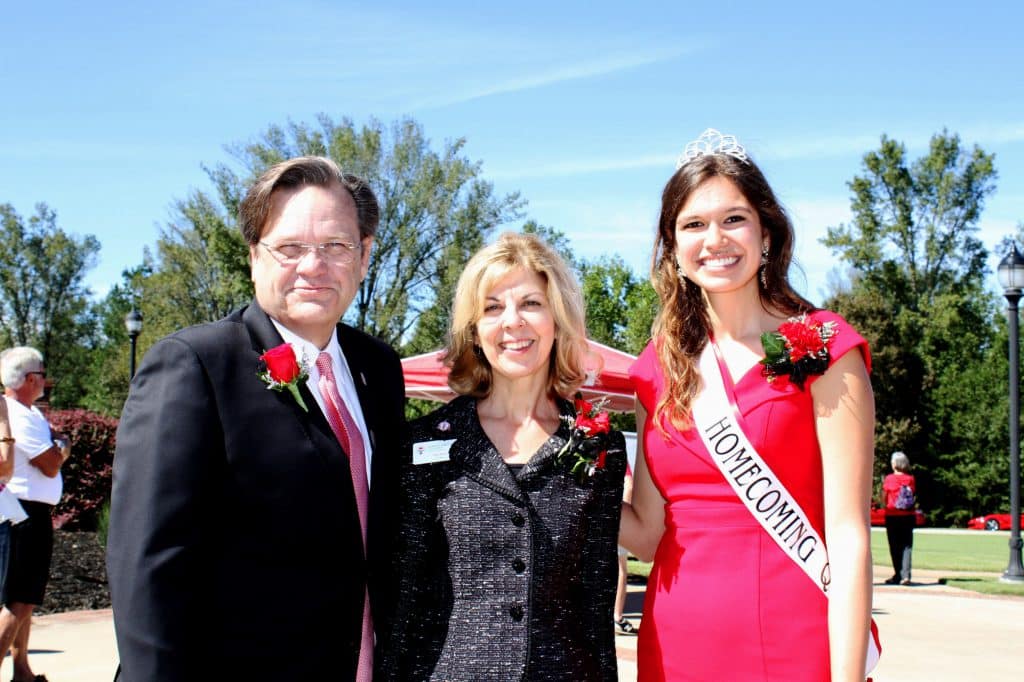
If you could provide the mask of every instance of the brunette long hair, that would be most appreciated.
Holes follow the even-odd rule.
[[[652,262],[652,283],[660,298],[662,306],[653,326],[653,335],[659,361],[666,377],[666,390],[658,402],[653,417],[658,428],[664,432],[665,418],[679,429],[690,427],[690,406],[700,388],[697,361],[708,339],[711,323],[701,287],[684,277],[676,261],[676,218],[691,195],[701,184],[714,177],[723,177],[733,182],[757,213],[763,230],[768,236],[769,250],[763,270],[765,284],[757,284],[762,308],[790,316],[813,310],[814,306],[795,291],[787,278],[792,258],[794,231],[789,218],[759,168],[750,160],[744,161],[726,154],[707,154],[685,163],[670,179],[663,190],[662,203]]]

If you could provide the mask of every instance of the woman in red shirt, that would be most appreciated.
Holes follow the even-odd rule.
[[[912,535],[916,522],[915,501],[916,489],[914,476],[910,474],[910,460],[903,452],[897,451],[891,456],[891,465],[894,473],[887,475],[884,480],[883,487],[886,502],[885,525],[894,575],[886,580],[886,584],[896,584],[909,585],[911,581],[911,556],[913,540]],[[901,491],[905,486],[909,487],[910,494]]]

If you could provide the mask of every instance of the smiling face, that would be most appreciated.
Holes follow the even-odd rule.
[[[329,187],[307,186],[274,190],[271,206],[259,243],[250,246],[251,273],[257,301],[267,314],[295,333],[322,348],[329,341],[332,331],[351,303],[368,268],[372,237],[360,239],[355,202],[345,189],[336,184]],[[320,245],[329,242],[362,244],[353,263],[343,263],[332,260],[316,249],[310,250],[295,263],[283,262],[280,256],[270,251],[265,244],[275,247],[295,243]]]
[[[699,286],[709,295],[749,289],[757,293],[757,276],[763,246],[767,243],[757,212],[731,180],[721,176],[714,176],[705,181],[694,190],[682,207],[676,219],[675,233],[676,243],[676,255],[682,274]]]
[[[555,338],[555,322],[546,293],[546,282],[536,273],[517,267],[494,283],[484,297],[482,313],[475,326],[477,341],[491,367],[495,381],[540,376],[547,377],[551,353]]]

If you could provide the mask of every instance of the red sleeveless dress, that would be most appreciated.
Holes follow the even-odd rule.
[[[668,441],[647,419],[642,435],[646,462],[654,483],[666,501],[665,528],[648,582],[638,644],[638,678],[639,682],[728,680],[751,681],[820,681],[830,679],[826,597],[768,536],[725,480],[693,428],[681,432],[667,423]],[[783,375],[770,384],[757,364],[733,386],[726,376],[726,391],[733,391],[746,425],[749,440],[802,507],[823,539],[824,529],[821,458],[816,436],[810,387],[818,376],[809,377],[802,392]],[[639,357],[630,371],[639,400],[651,417],[665,382],[652,342]],[[835,321],[837,330],[829,346],[832,363],[852,349],[859,348],[870,370],[870,357],[866,341],[837,314],[819,310],[808,316],[817,321]]]

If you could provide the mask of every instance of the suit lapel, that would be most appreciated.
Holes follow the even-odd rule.
[[[559,411],[562,418],[557,431],[540,448],[531,458],[519,477],[519,481],[524,481],[535,477],[547,468],[560,466],[557,456],[572,434],[568,424],[575,418],[575,411],[572,403],[561,398],[558,402]]]
[[[360,526],[348,459],[322,411],[308,387],[304,381],[299,390],[309,411],[304,411],[287,391],[275,394],[299,422],[307,435],[309,446],[324,463],[325,471],[310,472],[314,476],[327,476],[333,481],[338,492],[336,507],[342,524],[346,528],[351,550],[357,556],[365,557]],[[242,313],[242,319],[251,336],[254,350],[259,354],[284,342],[268,316],[254,300]]]
[[[459,465],[471,479],[505,496],[523,503],[528,501],[510,469],[483,430],[476,411],[476,400],[469,398],[458,398],[450,404],[454,407],[451,413],[453,423],[452,433],[462,434],[452,446],[450,453],[451,460]]]
[[[277,393],[278,398],[285,404],[292,414],[302,422],[320,455],[326,458],[342,456],[344,453],[326,418],[305,382],[298,387],[308,410],[304,412],[289,392],[284,391]],[[260,355],[269,349],[285,343],[268,316],[254,299],[242,314],[242,319],[250,334],[255,352]],[[312,363],[315,359],[308,359]],[[314,432],[318,437],[313,437]]]

